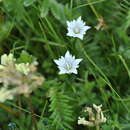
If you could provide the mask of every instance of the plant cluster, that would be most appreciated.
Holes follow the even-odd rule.
[[[0,0],[0,53],[1,57],[0,72],[0,128],[3,130],[88,130],[130,130],[130,55],[130,0],[124,0],[57,0]]]

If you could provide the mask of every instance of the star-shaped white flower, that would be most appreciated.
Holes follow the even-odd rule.
[[[65,57],[61,56],[62,57],[57,60],[55,60],[53,61],[57,64],[60,71],[59,74],[66,74],[64,73],[71,74],[72,73],[77,74],[77,68],[79,67],[79,63],[83,60],[81,59],[75,59],[75,56],[72,56],[69,52],[68,50],[65,55]]]
[[[81,38],[79,39],[83,40],[83,37],[88,29],[90,29],[90,27],[89,26],[85,26],[85,21],[84,23],[82,19],[81,21],[81,15],[77,20],[69,21],[71,22],[67,21],[67,24],[68,28],[67,26],[68,31],[67,36],[76,37]]]

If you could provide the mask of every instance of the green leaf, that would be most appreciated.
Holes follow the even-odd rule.
[[[65,23],[66,21],[66,19],[64,11],[64,6],[56,1],[54,0],[52,1],[51,2],[51,11],[55,18],[61,22],[61,23]]]
[[[16,8],[14,7],[17,5],[17,1],[15,0],[9,1],[11,0],[4,0],[3,3],[4,6],[7,11],[11,11]],[[14,2],[15,4],[15,5],[13,4]]]
[[[20,0],[10,0],[12,1],[8,0],[4,0],[3,2],[3,6],[8,13],[11,13],[9,15],[15,18],[19,21],[24,17],[25,10],[24,9],[23,2]]]
[[[42,4],[41,2],[41,7],[40,12],[41,14],[40,13],[41,17],[45,17],[48,13],[50,6],[50,0],[43,0]]]
[[[17,60],[17,62],[22,63],[20,62],[25,63],[31,63],[35,61],[36,59],[36,58],[29,54],[25,51],[22,51],[21,55],[20,56]]]
[[[14,27],[14,23],[8,22],[6,22],[3,24],[2,25],[0,28],[0,41],[1,41],[6,38],[8,37],[11,32],[12,28]]]
[[[23,3],[25,7],[27,7],[33,4],[36,0],[24,0],[24,3]]]
[[[58,130],[62,128],[64,128],[66,130],[70,130],[72,129],[71,124],[73,121],[73,113],[72,106],[69,105],[70,101],[68,96],[58,91],[57,92],[57,87],[56,89],[52,88],[54,89],[51,89],[50,94],[50,100],[51,102],[49,106],[50,106],[50,107],[49,111],[52,112],[51,116],[49,117],[53,120],[52,124],[56,127],[56,130]]]

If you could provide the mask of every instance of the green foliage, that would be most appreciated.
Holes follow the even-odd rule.
[[[66,21],[64,10],[65,7],[61,4],[60,4],[57,2],[53,0],[51,3],[51,9],[52,13],[55,17],[57,19],[63,23],[67,22]]]
[[[89,128],[77,124],[78,117],[81,116],[86,105],[99,104],[103,105],[104,114],[107,119],[107,122],[101,125],[103,130],[129,130],[130,128],[130,70],[130,1],[128,0],[60,0],[2,0],[0,3],[0,54],[8,53],[10,52],[19,57],[17,61],[19,63],[31,63],[38,60],[38,72],[42,73],[45,78],[45,82],[27,98],[18,95],[14,100],[0,105],[0,127],[4,130],[9,129],[7,125],[11,122],[14,122],[19,130],[63,130],[93,130],[96,128]],[[68,49],[77,58],[84,58],[78,69],[78,75],[59,75],[58,72],[59,71],[53,60],[63,56]],[[69,37],[66,35],[67,29],[66,21],[77,19],[80,15],[86,24],[92,28],[88,30],[82,41],[76,38]],[[99,18],[103,18],[106,27],[102,30],[96,30],[95,26],[99,24]]]
[[[32,5],[36,0],[24,0],[24,3],[23,3],[25,7]]]
[[[70,122],[74,121],[73,120],[73,117],[72,112],[73,114],[72,106],[69,105],[69,104],[71,100],[70,101],[71,97],[70,99],[67,95],[65,95],[61,92],[56,91],[58,90],[53,89],[51,90],[50,91],[50,102],[51,100],[50,108],[50,112],[52,112],[51,116],[50,117],[53,121],[52,120],[52,125],[54,125],[54,128],[57,130],[62,129],[69,130],[67,129],[72,129]]]
[[[25,51],[22,51],[19,58],[18,57],[17,62],[21,63],[19,62],[24,63],[32,63],[37,60],[36,59],[36,58],[31,55]]]
[[[129,10],[130,6],[130,3],[126,0],[126,2],[125,0],[123,4],[122,2],[122,8],[123,12],[122,16],[123,20],[121,21],[125,24],[121,25],[121,27],[117,30],[120,37],[124,40],[126,44],[130,42],[129,38],[128,34],[129,36],[129,30],[128,32],[130,25],[130,8]]]
[[[53,14],[54,17],[62,23],[65,23],[66,21],[66,17],[64,11],[65,13],[65,7],[60,3],[59,3],[55,0],[44,0],[43,2],[42,0],[40,12],[41,12],[41,17],[45,17],[48,13],[50,8],[52,14]]]
[[[45,0],[41,2],[40,13],[41,17],[43,17],[47,16],[48,13],[50,8],[50,0]]]

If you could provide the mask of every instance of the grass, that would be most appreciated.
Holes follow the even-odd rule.
[[[4,0],[0,2],[0,55],[13,53],[20,63],[26,60],[30,60],[30,54],[38,60],[37,72],[45,78],[43,84],[36,89],[27,97],[20,95],[15,96],[13,100],[8,100],[3,103],[0,103],[0,128],[3,130],[80,130],[96,130],[96,128],[100,130],[130,130],[130,96],[130,50],[130,45],[129,47],[130,39],[130,29],[129,31],[130,23],[130,2],[127,0],[108,0],[110,1],[102,0],[38,0],[39,1],[33,0]],[[104,114],[107,119],[107,122],[100,124],[100,127],[91,127],[80,125],[78,125],[78,117],[87,117],[86,113],[83,112],[86,106],[92,106],[92,104],[98,105],[102,104],[102,109]],[[65,54],[68,49],[77,58],[82,58],[83,60],[79,66],[77,75],[73,74],[69,75],[58,75],[59,70],[53,60],[57,59]],[[87,25],[92,27],[86,33],[83,40],[67,36],[67,26],[66,21],[70,21],[79,17],[80,15]],[[95,26],[99,24],[99,18],[102,18],[104,22],[102,26],[102,29],[96,30]],[[23,51],[27,53],[21,58],[17,57],[22,57]],[[4,86],[1,83],[1,88]]]

